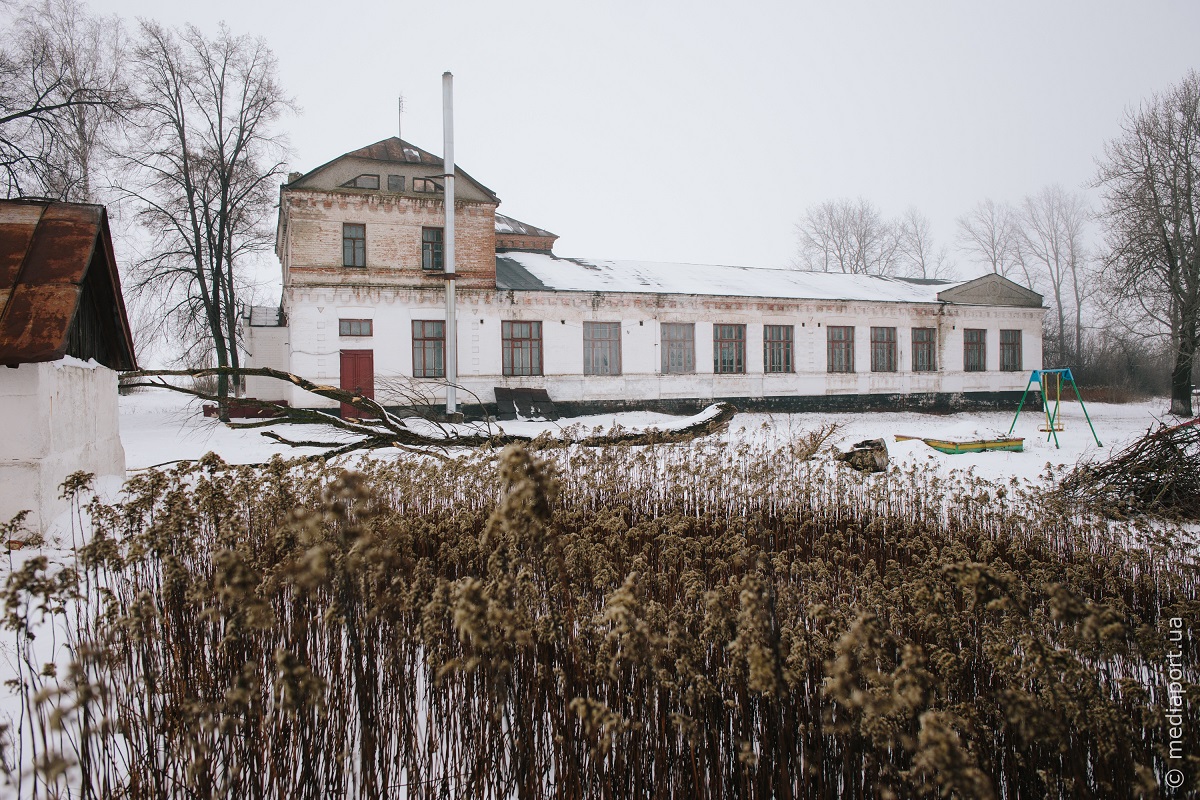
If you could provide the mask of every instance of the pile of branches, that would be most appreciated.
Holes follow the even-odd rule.
[[[1059,489],[1067,498],[1092,504],[1111,516],[1121,517],[1133,514],[1147,514],[1188,521],[1200,521],[1200,418],[1172,426],[1162,425],[1104,462],[1083,464],[1077,467],[1062,480]]]

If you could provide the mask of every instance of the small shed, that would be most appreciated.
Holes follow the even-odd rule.
[[[69,506],[59,495],[59,486],[66,476],[78,470],[124,479],[124,453],[119,436],[117,370],[136,369],[132,338],[122,295],[106,211],[104,206],[29,200],[0,200],[0,413],[5,433],[0,439],[0,522],[7,522],[23,509],[30,512],[24,524],[31,532],[44,532]]]

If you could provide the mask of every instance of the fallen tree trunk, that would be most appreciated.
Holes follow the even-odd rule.
[[[708,407],[687,426],[664,430],[652,428],[641,432],[621,432],[581,437],[557,436],[546,433],[533,437],[506,433],[490,419],[485,419],[483,430],[448,424],[410,408],[408,415],[394,413],[373,399],[338,387],[315,383],[295,374],[269,368],[209,368],[196,370],[138,370],[121,374],[121,387],[126,388],[164,388],[208,401],[219,401],[217,396],[200,390],[170,383],[163,379],[173,377],[201,378],[222,375],[237,379],[253,376],[271,378],[287,382],[319,397],[350,405],[364,413],[362,418],[343,418],[321,411],[250,398],[237,398],[239,406],[272,414],[246,422],[224,422],[228,427],[237,429],[266,428],[289,424],[324,426],[355,438],[351,441],[337,441],[292,439],[270,430],[261,431],[262,435],[292,447],[325,448],[326,452],[314,457],[325,459],[353,452],[392,447],[413,452],[445,451],[454,448],[498,447],[513,443],[521,443],[532,449],[549,449],[577,444],[590,447],[617,445],[632,446],[689,441],[723,431],[736,413],[736,407],[722,401]],[[411,425],[418,420],[421,430]]]

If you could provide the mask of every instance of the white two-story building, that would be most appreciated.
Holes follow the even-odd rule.
[[[455,228],[460,399],[469,415],[478,404],[511,411],[513,401],[547,396],[566,414],[637,408],[687,412],[721,398],[743,409],[786,410],[1015,406],[1031,369],[1041,367],[1042,296],[997,275],[955,282],[742,267],[569,259],[553,255],[554,234],[497,214],[498,196],[466,174],[456,171]],[[444,398],[445,344],[442,160],[394,137],[344,155],[306,174],[293,174],[281,190],[277,250],[284,276],[280,309],[255,309],[246,319],[247,364],[281,368],[316,381],[369,392],[385,404],[404,404],[415,390],[433,399]],[[287,384],[251,378],[246,394],[311,407],[324,402]]]

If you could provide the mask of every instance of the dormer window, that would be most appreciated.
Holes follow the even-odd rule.
[[[425,178],[414,178],[412,182],[412,188],[413,192],[422,193],[442,193],[444,189],[442,182],[433,179]]]
[[[380,176],[377,174],[360,174],[355,178],[342,184],[341,187],[346,188],[353,188],[378,190],[380,187]]]

